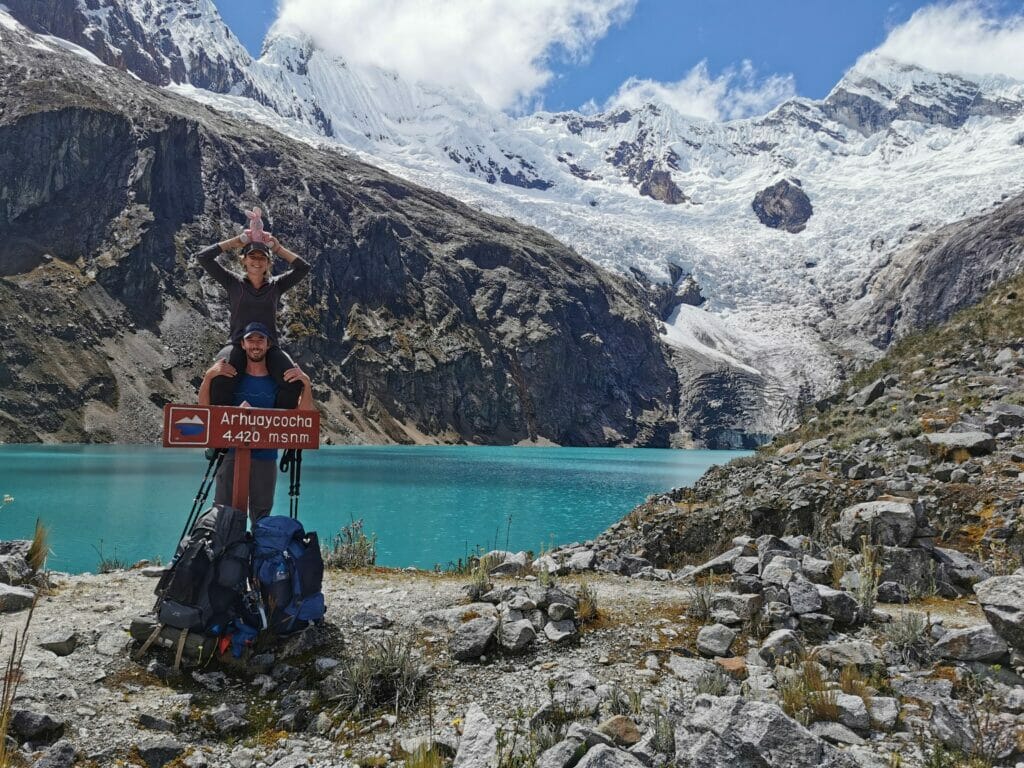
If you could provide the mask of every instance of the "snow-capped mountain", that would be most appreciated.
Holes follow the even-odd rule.
[[[5,0],[25,24],[70,40],[105,62],[222,110],[242,114],[299,138],[340,148],[380,167],[478,206],[545,229],[598,265],[651,282],[679,283],[668,293],[691,294],[694,282],[707,302],[674,299],[663,303],[666,342],[685,358],[684,388],[709,370],[727,369],[763,394],[753,432],[776,432],[792,416],[791,399],[799,387],[821,393],[840,375],[837,345],[870,353],[845,320],[846,308],[857,302],[859,328],[873,277],[934,230],[985,210],[1021,190],[1020,170],[1024,161],[1024,84],[1001,77],[973,78],[932,72],[875,57],[862,60],[823,100],[791,99],[763,117],[719,123],[685,117],[663,103],[593,115],[541,112],[517,119],[489,108],[471,93],[401,79],[379,68],[354,66],[283,28],[271,30],[259,59],[252,59],[223,23],[211,0]]]

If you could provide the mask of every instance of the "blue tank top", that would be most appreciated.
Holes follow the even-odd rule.
[[[238,379],[235,390],[233,404],[238,406],[245,402],[255,408],[274,408],[278,391],[278,386],[272,376],[255,376],[248,374],[242,374]],[[254,449],[251,453],[252,460],[277,461],[278,453],[276,449]]]

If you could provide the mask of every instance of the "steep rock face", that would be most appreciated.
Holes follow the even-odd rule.
[[[813,208],[807,195],[801,187],[800,181],[796,179],[789,180],[784,179],[756,193],[751,206],[761,223],[770,228],[783,229],[791,233],[797,233],[804,230],[807,222],[813,213]]]
[[[830,119],[869,135],[888,128],[897,120],[959,128],[972,116],[1011,116],[1020,113],[1021,106],[1018,101],[993,98],[986,94],[978,83],[953,74],[929,74],[917,67],[886,60],[868,61],[861,69],[852,70],[821,104],[821,113]]]
[[[639,290],[593,266],[542,232],[483,214],[333,152],[321,151],[263,128],[238,124],[194,103],[159,92],[113,69],[90,66],[73,54],[43,51],[9,35],[0,73],[0,133],[20,149],[18,184],[0,209],[0,238],[18,243],[14,258],[4,260],[2,323],[17,332],[5,344],[0,426],[3,439],[155,439],[161,403],[193,397],[195,381],[223,335],[224,299],[188,260],[197,247],[235,232],[251,195],[265,206],[273,232],[313,262],[313,274],[289,298],[286,345],[312,372],[328,430],[339,439],[469,441],[501,444],[535,437],[561,443],[667,445],[675,428],[676,378]],[[17,158],[3,155],[0,165],[14,169]],[[22,314],[37,319],[18,328]]]
[[[912,331],[934,326],[946,321],[957,311],[974,304],[997,283],[1020,272],[1024,262],[1024,195],[1019,195],[998,206],[991,212],[943,228],[913,247],[897,253],[889,263],[869,280],[860,299],[851,306],[849,326],[881,348]]]
[[[243,68],[251,59],[234,41],[210,0],[178,0],[174,3],[159,2],[140,4],[135,11],[122,3],[109,0],[11,0],[5,4],[19,20],[31,29],[68,40],[87,50],[108,65],[133,72],[148,83],[166,85],[172,82],[185,83],[216,92],[227,92],[236,84],[246,80]],[[182,45],[172,31],[179,16],[185,25],[193,23],[215,27],[225,45],[221,51],[200,45],[194,51]]]

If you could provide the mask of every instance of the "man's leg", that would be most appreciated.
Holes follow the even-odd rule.
[[[296,409],[303,392],[303,382],[286,382],[283,377],[284,372],[296,365],[290,356],[279,347],[275,345],[269,349],[266,358],[268,371],[279,388],[275,404],[275,408],[288,409]]]
[[[277,460],[253,460],[251,470],[250,483],[249,515],[253,523],[270,514],[273,507],[277,476]]]
[[[237,377],[218,376],[210,382],[210,401],[212,405],[233,405]],[[227,360],[236,370],[240,376],[245,373],[247,362],[245,352],[240,344],[233,344],[222,348],[215,358]]]
[[[226,455],[222,464],[216,475],[215,503],[223,505],[231,505],[233,492],[234,466],[235,455],[233,451]]]

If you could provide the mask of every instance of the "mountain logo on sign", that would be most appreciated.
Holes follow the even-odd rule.
[[[174,428],[177,434],[181,437],[193,437],[204,434],[206,430],[206,424],[197,414],[190,417],[184,417],[174,422]]]

